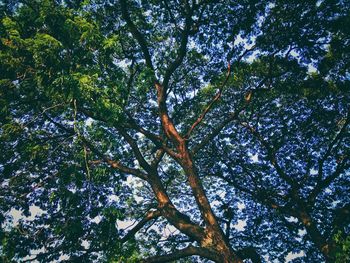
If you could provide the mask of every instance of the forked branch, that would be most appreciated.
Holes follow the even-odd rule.
[[[126,22],[128,27],[129,27],[130,31],[140,46],[146,62],[146,64],[150,69],[154,70],[154,69],[146,40],[142,34],[137,28],[135,24],[132,21],[128,12],[126,0],[120,0],[121,10],[122,15]]]
[[[208,113],[215,103],[215,102],[219,100],[222,94],[222,92],[224,88],[227,83],[231,73],[231,70],[230,63],[228,63],[228,68],[225,80],[224,81],[219,88],[218,92],[210,102],[198,118],[192,125],[190,129],[188,131],[185,136],[185,138],[189,139],[192,132],[196,127],[198,125],[199,125],[206,115]]]
[[[80,139],[85,146],[86,146],[95,154],[105,162],[111,166],[111,167],[116,169],[123,173],[127,174],[131,174],[142,179],[147,180],[147,174],[146,174],[141,171],[137,169],[128,167],[124,165],[119,161],[115,160],[113,160],[109,158],[95,147],[92,142],[89,141],[85,136],[81,135],[80,134]],[[59,128],[70,134],[75,135],[75,132],[73,128],[69,128],[58,122],[54,120],[45,113],[44,114],[45,118],[55,125]]]
[[[127,241],[132,237],[144,226],[149,222],[154,219],[158,218],[161,214],[159,210],[151,210],[150,212],[149,210],[139,223],[126,234],[121,240],[122,244],[123,243]]]

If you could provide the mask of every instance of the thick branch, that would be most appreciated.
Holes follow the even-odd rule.
[[[316,224],[308,212],[302,209],[299,209],[297,217],[302,222],[306,229],[307,233],[311,239],[312,241],[316,246],[322,253],[327,260],[327,262],[332,262],[330,256],[330,245],[325,238],[318,229]]]
[[[192,222],[190,218],[176,209],[172,203],[158,175],[157,171],[155,171],[149,175],[149,182],[154,193],[157,199],[159,205],[159,209],[162,215],[173,225],[180,231],[188,236],[194,240],[200,242],[205,236],[204,229],[196,224]]]
[[[126,22],[129,29],[132,34],[139,44],[140,46],[146,62],[146,64],[150,69],[154,70],[153,64],[152,63],[151,56],[149,52],[148,47],[146,40],[143,35],[137,28],[135,24],[132,21],[128,12],[126,0],[120,0],[120,1],[122,16]]]
[[[164,149],[158,149],[156,152],[156,154],[153,161],[152,160],[151,166],[153,167],[157,167],[159,163],[160,163],[163,158],[165,153]]]
[[[223,255],[223,259],[219,262],[242,262],[239,257],[235,254],[230,245],[221,227],[218,222],[216,217],[212,209],[209,201],[207,197],[200,178],[196,167],[193,162],[193,160],[185,144],[184,144],[182,152],[181,150],[182,157],[182,161],[181,159],[180,164],[183,168],[186,175],[194,197],[201,213],[203,219],[205,223],[208,234],[207,238],[204,239],[202,243],[203,246],[212,246]]]
[[[178,146],[183,139],[178,132],[169,116],[166,104],[166,93],[165,89],[160,83],[156,83],[157,95],[158,104],[159,110],[159,114],[164,131],[167,137],[177,146]]]
[[[186,248],[181,250],[179,250],[170,254],[157,256],[152,257],[147,259],[141,260],[142,263],[161,263],[173,261],[183,258],[191,256],[196,255],[212,260],[218,263],[221,258],[220,256],[211,250],[204,248],[195,247],[191,245]]]

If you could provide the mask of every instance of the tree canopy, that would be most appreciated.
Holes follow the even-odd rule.
[[[3,262],[171,262],[285,262],[288,255],[300,253],[293,262],[347,262],[350,258],[350,3],[346,0],[271,1],[221,0],[103,0],[66,1],[52,0],[16,1],[6,0],[0,2],[0,225],[0,254]]]

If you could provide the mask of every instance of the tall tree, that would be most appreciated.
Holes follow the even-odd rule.
[[[349,24],[350,3],[346,1],[160,1],[63,1],[42,0],[38,1],[3,1],[1,5],[0,46],[1,123],[0,191],[1,252],[4,263],[20,260],[46,262],[51,260],[125,262],[181,262],[189,256],[194,261],[232,262],[277,260],[283,262],[289,253],[302,251],[306,256],[306,262],[330,262],[346,260],[349,249],[350,180],[349,137],[350,107],[349,85],[350,43]],[[11,213],[17,210],[25,217],[11,224]],[[125,230],[121,225],[134,220],[133,225]],[[33,209],[37,210],[35,218],[29,217]],[[239,222],[244,230],[235,228]]]

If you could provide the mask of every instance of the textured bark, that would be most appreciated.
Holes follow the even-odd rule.
[[[175,208],[166,192],[166,191],[156,171],[150,176],[149,182],[155,195],[156,196],[161,214],[173,225],[179,230],[193,239],[199,242],[205,237],[205,233],[203,228],[195,224],[190,220],[188,216],[184,215]]]
[[[192,222],[189,217],[183,214],[174,207],[162,183],[157,171],[157,165],[159,161],[154,162],[154,166],[150,166],[145,162],[136,145],[128,135],[124,133],[124,138],[128,141],[141,165],[146,171],[148,175],[146,180],[150,185],[157,199],[160,213],[173,225],[180,231],[199,243],[202,248],[197,248],[190,246],[183,250],[167,255],[151,258],[143,262],[165,262],[193,255],[199,255],[217,262],[231,263],[242,262],[242,261],[230,246],[228,241],[215,216],[205,192],[202,183],[190,152],[187,146],[187,138],[179,133],[169,115],[167,105],[167,95],[168,83],[172,75],[181,64],[186,54],[188,39],[193,21],[191,17],[194,11],[198,6],[193,1],[192,6],[185,0],[186,15],[184,28],[182,32],[180,44],[176,58],[168,65],[162,84],[156,77],[147,43],[145,38],[132,21],[128,12],[126,0],[120,0],[122,15],[128,26],[130,31],[140,46],[146,62],[147,66],[152,70],[155,88],[157,93],[158,112],[162,127],[168,141],[172,143],[176,151],[171,150],[167,147],[163,147],[175,161],[179,163],[183,169],[186,175],[193,194],[202,217],[205,224],[204,228]],[[188,134],[199,124],[211,107],[210,104],[207,109],[192,126]],[[158,142],[159,137],[150,140],[157,141],[160,149],[164,142]],[[221,92],[213,98],[213,103],[220,98]],[[230,71],[230,67],[227,77],[223,85],[226,85]]]

